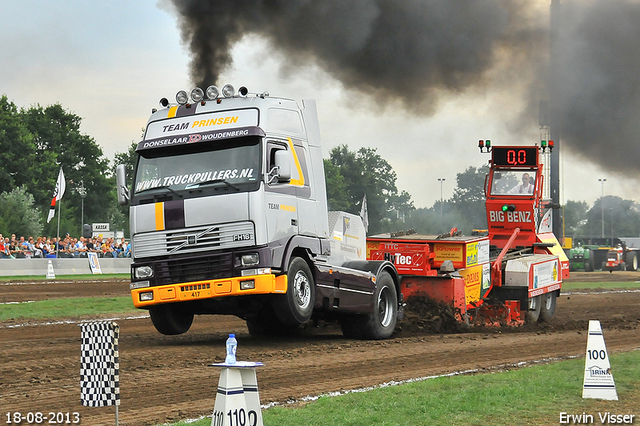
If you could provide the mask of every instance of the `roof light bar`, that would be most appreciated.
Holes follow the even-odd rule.
[[[182,90],[176,94],[176,102],[180,105],[184,105],[186,104],[188,100],[188,96],[186,91]]]
[[[222,91],[222,95],[226,98],[230,98],[234,96],[235,94],[235,90],[234,86],[230,84],[226,84],[223,88]]]
[[[211,85],[207,87],[206,91],[206,95],[207,99],[212,100],[216,99],[220,94],[219,90],[216,85]]]
[[[195,102],[199,102],[204,99],[204,92],[201,88],[197,87],[191,91],[191,99]]]

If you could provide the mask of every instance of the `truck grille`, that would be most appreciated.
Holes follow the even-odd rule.
[[[230,277],[232,269],[232,257],[230,253],[193,258],[184,258],[155,262],[155,271],[156,281],[155,285],[164,285],[222,278]]]
[[[212,226],[207,226],[187,228],[176,230],[153,232],[135,235],[132,242],[133,257],[137,259],[178,254],[198,253],[214,250],[222,250],[255,245],[255,234],[253,222],[239,222]]]

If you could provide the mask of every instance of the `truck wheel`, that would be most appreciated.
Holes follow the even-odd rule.
[[[285,325],[297,326],[304,323],[310,319],[314,309],[316,292],[315,288],[314,279],[309,267],[305,260],[299,257],[294,257],[290,263],[287,278],[287,293],[276,298],[275,307],[275,313],[279,320]]]
[[[376,290],[374,296],[374,310],[369,314],[345,317],[341,322],[343,333],[346,337],[361,339],[369,339],[378,340],[390,338],[394,331],[397,320],[397,294],[395,285],[391,277],[388,272],[382,272],[376,281]]]
[[[176,306],[168,304],[169,305],[159,305],[150,307],[149,311],[152,322],[157,331],[165,335],[175,335],[182,334],[188,331],[193,322],[194,314]]]
[[[554,316],[556,307],[557,293],[558,292],[554,291],[541,295],[540,313],[539,315],[538,322],[549,322]]]
[[[637,254],[633,252],[628,252],[625,257],[625,262],[628,270],[632,271],[636,271],[638,268],[638,263]]]
[[[529,324],[530,323],[535,323],[539,321],[540,316],[542,304],[542,296],[535,296],[535,297],[528,299],[528,309],[525,315],[525,322]]]

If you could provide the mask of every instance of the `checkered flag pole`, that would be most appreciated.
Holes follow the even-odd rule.
[[[119,384],[119,352],[118,348],[119,328],[118,324],[114,322],[93,322],[81,325],[82,330],[81,345],[81,368],[80,372],[81,384],[81,400],[83,406],[98,407],[115,405],[117,411],[117,406],[120,405]]]

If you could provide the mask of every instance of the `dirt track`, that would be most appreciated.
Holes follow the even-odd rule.
[[[219,370],[206,365],[223,360],[225,339],[229,332],[236,332],[239,342],[238,359],[260,361],[266,365],[258,369],[261,403],[297,401],[306,396],[470,369],[488,369],[507,364],[584,355],[588,319],[601,320],[609,352],[626,351],[640,347],[640,291],[624,292],[604,292],[596,290],[562,295],[558,300],[556,318],[549,325],[508,329],[475,329],[465,333],[441,334],[420,330],[405,323],[394,338],[379,342],[349,340],[342,337],[338,327],[331,326],[315,329],[309,336],[285,339],[261,339],[250,337],[243,321],[230,317],[196,317],[192,329],[183,336],[168,337],[158,334],[148,318],[120,319],[120,386],[121,390],[120,425],[147,425],[210,414],[214,406]],[[7,321],[0,323],[0,405],[3,414],[8,411],[35,412],[80,412],[83,425],[114,424],[114,408],[82,408],[80,401],[80,329],[77,323],[61,323]],[[128,295],[128,281],[50,283],[22,283],[0,284],[0,303],[65,297]],[[640,272],[615,273],[572,273],[572,281],[640,280]]]

